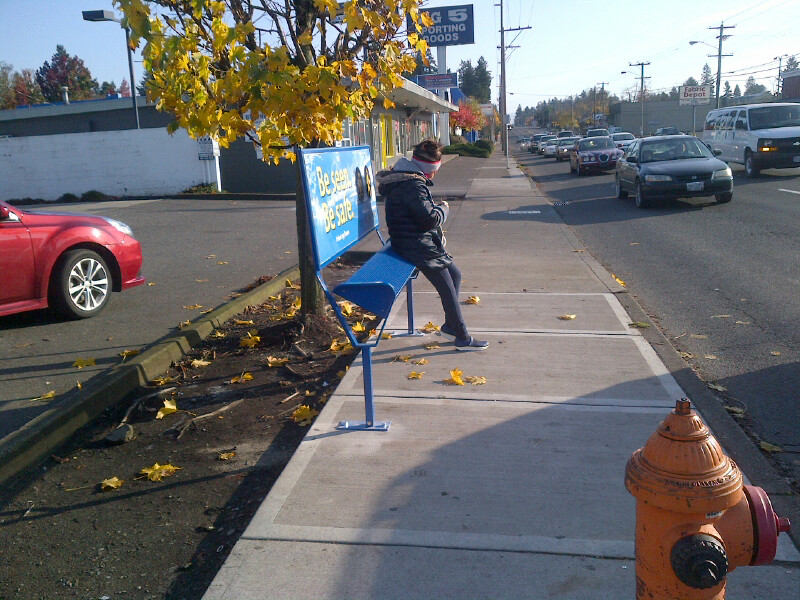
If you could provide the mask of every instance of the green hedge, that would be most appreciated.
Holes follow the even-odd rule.
[[[494,149],[495,144],[491,140],[485,139],[480,139],[473,143],[477,147],[482,148],[487,150],[491,153]]]
[[[484,148],[479,147],[473,144],[456,144],[454,145],[447,146],[442,149],[442,154],[457,154],[461,156],[484,158],[488,158],[490,155],[490,151]]]

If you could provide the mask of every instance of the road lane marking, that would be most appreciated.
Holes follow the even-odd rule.
[[[787,189],[779,188],[778,192],[779,191],[800,195],[800,191],[795,190],[791,190]]]

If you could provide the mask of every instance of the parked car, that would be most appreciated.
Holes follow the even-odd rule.
[[[617,148],[609,136],[602,137],[582,138],[576,143],[569,153],[570,165],[570,172],[574,172],[580,176],[589,171],[607,170],[615,168],[618,159],[622,156],[623,152]]]
[[[717,203],[727,203],[733,199],[733,180],[730,168],[718,158],[719,150],[713,151],[705,144],[693,136],[677,136],[649,137],[634,141],[628,148],[616,167],[615,180],[617,198],[623,199],[630,193],[635,194],[636,207],[647,208],[656,198],[669,198],[715,196]]]
[[[546,142],[557,137],[554,135],[546,135],[539,139],[537,146],[537,152],[543,155]]]
[[[574,137],[575,134],[570,130],[562,130],[557,133],[557,137],[560,138],[570,137]]]
[[[756,177],[764,168],[785,168],[800,167],[800,103],[768,103],[726,108],[713,110],[708,113],[702,135],[703,139],[712,149],[721,151],[720,158],[729,163],[742,163],[745,167],[745,174],[749,177]]]
[[[556,138],[549,139],[546,143],[543,154],[545,158],[552,158],[556,156],[556,152],[560,139],[568,139],[566,138]]]
[[[610,134],[608,130],[603,128],[596,128],[592,129],[588,129],[585,137],[594,137],[609,136]]]
[[[612,133],[610,136],[613,141],[618,148],[624,150],[636,139],[634,135],[630,133],[626,132],[621,132],[617,133]]]
[[[574,137],[572,138],[564,138],[560,139],[558,145],[556,149],[556,159],[559,163],[563,160],[568,160],[570,151],[575,145],[580,138],[578,137]]]
[[[657,129],[654,134],[654,136],[677,135],[686,135],[674,127],[663,127]]]
[[[0,201],[0,316],[51,307],[71,318],[85,318],[94,316],[106,306],[112,291],[120,291],[143,284],[145,280],[140,274],[142,255],[139,242],[134,238],[130,227],[113,219],[90,215],[24,211]]]

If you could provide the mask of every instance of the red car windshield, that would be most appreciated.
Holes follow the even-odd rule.
[[[587,151],[611,149],[615,149],[616,147],[612,140],[606,137],[596,137],[598,138],[585,139],[580,142],[579,151]]]

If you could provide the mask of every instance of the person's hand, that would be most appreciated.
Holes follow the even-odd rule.
[[[442,200],[438,202],[438,205],[442,205],[446,207],[449,207],[449,205],[447,201]]]

